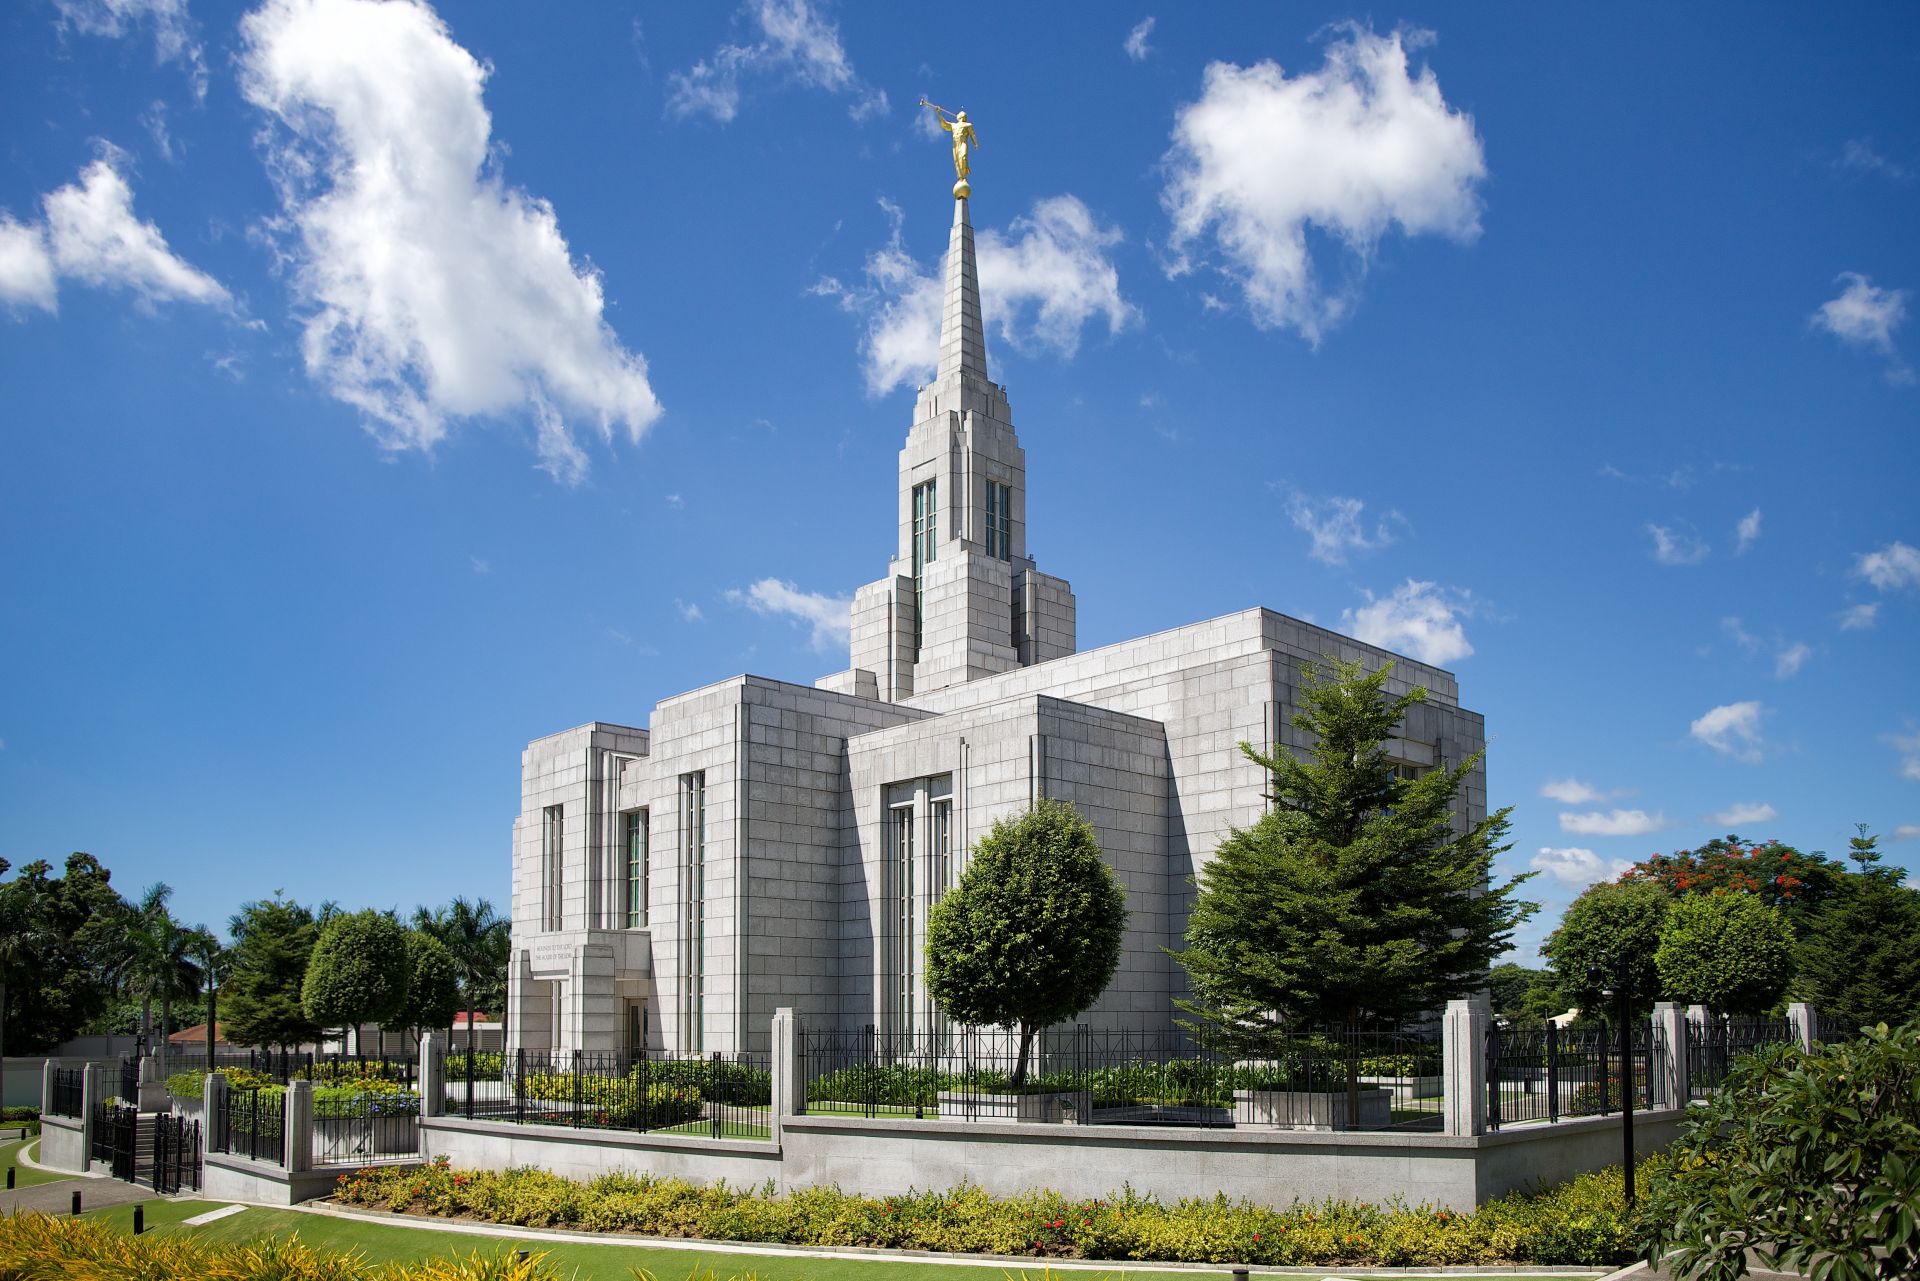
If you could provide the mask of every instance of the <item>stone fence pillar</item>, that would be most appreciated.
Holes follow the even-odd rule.
[[[1487,1113],[1486,1088],[1487,1077],[1486,1046],[1491,1017],[1480,1004],[1467,998],[1448,1001],[1442,1024],[1444,1133],[1458,1137],[1485,1133]]]
[[[149,1055],[141,1058],[139,1065],[137,1099],[122,1101],[136,1106],[142,1112],[158,1112],[169,1111],[171,1106],[164,1077],[160,1074],[164,1065],[156,1058]]]
[[[1811,1051],[1817,1038],[1817,1022],[1813,1007],[1808,1002],[1792,1002],[1787,1007],[1787,1017],[1793,1028],[1797,1042],[1803,1051]]]
[[[220,1127],[219,1142],[225,1144],[227,1107],[229,1084],[224,1072],[212,1071],[204,1078],[202,1100],[202,1152],[214,1152],[216,1126]]]
[[[313,1169],[313,1083],[309,1080],[296,1080],[286,1088],[283,1137],[285,1169],[290,1173],[307,1171]]]
[[[82,1089],[82,1144],[79,1168],[83,1173],[89,1169],[92,1154],[96,1110],[107,1095],[105,1069],[89,1063],[83,1068]]]
[[[438,1033],[430,1032],[421,1037],[418,1071],[418,1087],[420,1098],[420,1114],[422,1118],[442,1115],[445,1103],[445,1056]],[[469,1038],[473,1034],[469,1028]]]
[[[40,1105],[42,1117],[53,1115],[54,1082],[57,1065],[53,1058],[43,1060],[41,1101]]]
[[[805,1093],[800,1061],[801,1027],[791,1007],[776,1008],[771,1027],[772,1126],[774,1142],[780,1143],[785,1120],[805,1113]]]
[[[1658,1041],[1664,1042],[1664,1055],[1658,1082],[1649,1081],[1650,1089],[1658,1089],[1654,1106],[1684,1108],[1688,1105],[1690,1088],[1687,1059],[1688,1043],[1687,1034],[1688,1022],[1685,1010],[1674,1002],[1656,1002],[1653,1008],[1652,1019]]]

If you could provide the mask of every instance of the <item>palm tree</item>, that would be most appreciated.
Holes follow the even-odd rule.
[[[200,969],[207,997],[206,1044],[206,1066],[209,1073],[214,1070],[219,986],[225,982],[231,970],[234,958],[232,950],[222,945],[213,932],[203,925],[191,931],[193,937],[189,951],[190,958]]]
[[[477,994],[484,989],[490,991],[504,984],[510,952],[510,922],[499,916],[489,900],[470,901],[456,896],[446,908],[430,911],[424,907],[415,909],[414,927],[440,940],[454,957],[466,1009],[469,1052],[474,1047]]]
[[[142,1001],[142,1029],[151,1037],[151,1004],[158,995],[162,1009],[162,1032],[158,1047],[158,1074],[164,1079],[167,1067],[167,1042],[173,998],[198,990],[202,974],[192,957],[197,932],[176,922],[167,905],[173,890],[162,882],[146,889],[131,918],[116,974],[130,995],[139,995]]]

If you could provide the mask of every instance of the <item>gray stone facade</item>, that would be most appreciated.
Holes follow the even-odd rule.
[[[1163,949],[1180,945],[1196,874],[1226,833],[1261,816],[1267,779],[1237,745],[1306,747],[1291,723],[1303,667],[1328,657],[1395,663],[1390,690],[1425,685],[1431,697],[1411,712],[1392,754],[1412,770],[1455,765],[1484,746],[1483,718],[1460,707],[1453,675],[1259,607],[1088,652],[1076,652],[1075,598],[1067,581],[1041,572],[1026,552],[1026,466],[1004,389],[988,381],[967,200],[955,201],[939,374],[921,391],[899,464],[897,553],[885,577],[857,591],[851,613],[850,667],[809,687],[745,675],[660,701],[645,729],[595,722],[532,742],[523,754],[522,811],[515,824],[508,1046],[536,1050],[764,1051],[773,1010],[787,1006],[812,1026],[919,1031],[939,1026],[924,985],[926,913],[958,876],[969,848],[993,824],[1044,796],[1070,802],[1092,823],[1132,908],[1119,975],[1084,1021],[1095,1027],[1150,1032],[1168,1029],[1184,976]],[[1460,823],[1486,814],[1484,771],[1473,773]]]

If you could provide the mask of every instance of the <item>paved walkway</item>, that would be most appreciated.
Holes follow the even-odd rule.
[[[94,1179],[75,1177],[8,1191],[0,1189],[0,1214],[35,1212],[62,1215],[70,1212],[73,1191],[80,1190],[85,1210],[150,1200],[154,1197],[153,1189],[113,1179]]]

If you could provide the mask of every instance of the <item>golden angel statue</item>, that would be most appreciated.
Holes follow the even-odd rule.
[[[970,160],[970,147],[981,145],[980,140],[964,109],[951,113],[923,98],[919,104],[935,111],[941,128],[952,136],[952,156],[958,179],[954,191],[955,197],[963,197],[969,194]]]

